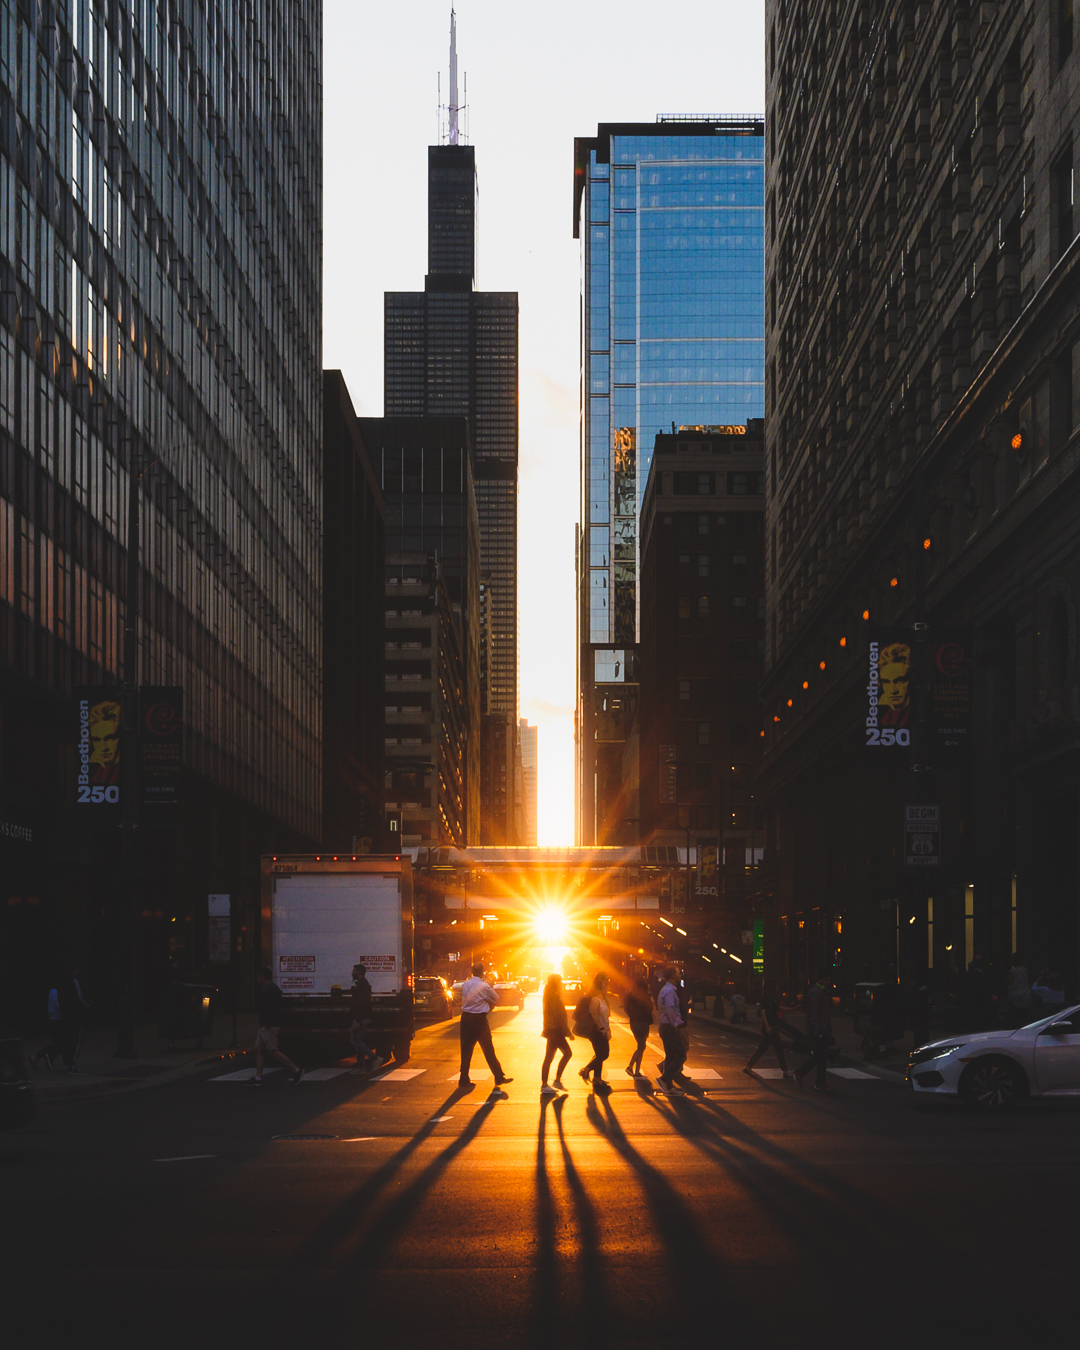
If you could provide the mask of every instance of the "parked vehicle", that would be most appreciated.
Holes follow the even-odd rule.
[[[414,1000],[414,1012],[416,1016],[433,1016],[440,1020],[446,1020],[452,1015],[453,1003],[450,990],[445,980],[440,977],[420,976],[415,979]]]
[[[515,981],[498,981],[492,986],[499,997],[499,1007],[511,1007],[516,1006],[519,1011],[524,1009],[525,1003],[525,995],[519,984]]]
[[[917,1094],[932,1096],[958,1096],[970,1107],[986,1110],[1006,1109],[1025,1097],[1044,1096],[1080,1097],[1080,1005],[1062,1010],[1018,1029],[955,1035],[919,1048],[910,1055],[906,1080]]]
[[[457,981],[452,984],[450,988],[452,1008],[455,1011],[460,1011],[461,1005],[461,990],[465,981]]]
[[[282,1046],[314,1043],[333,1057],[349,1053],[351,971],[355,963],[364,964],[373,994],[373,1021],[364,1038],[381,1056],[407,1060],[414,1029],[412,879],[409,857],[366,855],[357,858],[322,855],[279,855],[262,859],[263,915],[262,952],[284,996]]]
[[[36,1110],[35,1094],[29,1079],[29,1072],[24,1043],[21,1039],[0,1039],[0,1129],[14,1128],[27,1123],[34,1117]]]

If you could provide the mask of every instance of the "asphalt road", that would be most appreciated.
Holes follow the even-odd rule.
[[[916,1102],[896,1082],[832,1078],[835,1093],[819,1094],[741,1074],[748,1043],[717,1027],[700,1029],[689,1062],[705,1094],[677,1100],[654,1095],[622,1073],[632,1042],[624,1023],[616,1025],[608,1097],[593,1097],[570,1066],[568,1095],[545,1103],[539,1097],[539,998],[531,996],[525,1012],[499,1011],[493,1018],[496,1048],[513,1081],[506,1101],[489,1101],[490,1078],[465,1097],[456,1091],[457,1023],[426,1027],[417,1036],[409,1077],[366,1081],[348,1073],[290,1087],[280,1072],[262,1090],[215,1079],[220,1067],[172,1083],[48,1105],[29,1128],[0,1135],[3,1308],[0,1332],[7,1346],[365,1346],[390,1338],[394,1347],[737,1345],[746,1349],[797,1344],[946,1345],[961,1337],[996,1346],[1044,1334],[1057,1341],[1074,1323],[1080,1102],[1031,1103],[1002,1118],[973,1117],[951,1104]]]

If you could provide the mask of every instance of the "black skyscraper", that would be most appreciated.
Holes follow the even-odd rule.
[[[385,416],[462,415],[468,417],[475,453],[476,496],[480,522],[481,570],[491,594],[492,654],[484,696],[485,709],[517,719],[517,514],[518,391],[517,294],[474,291],[475,278],[477,197],[474,147],[448,145],[429,148],[428,269],[423,293],[387,293],[385,299]]]

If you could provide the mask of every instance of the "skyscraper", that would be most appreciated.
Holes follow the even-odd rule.
[[[50,5],[0,5],[0,83],[7,112],[0,135],[0,661],[4,673],[0,720],[26,732],[25,753],[7,749],[4,764],[30,766],[2,786],[21,834],[0,839],[0,867],[8,893],[34,895],[41,916],[32,950],[0,944],[28,976],[4,990],[27,990],[69,939],[102,971],[131,930],[116,908],[115,831],[73,828],[76,684],[116,686],[121,679],[184,689],[188,794],[174,851],[165,831],[140,831],[136,884],[142,886],[138,942],[150,960],[206,960],[206,892],[230,892],[237,930],[255,931],[258,844],[316,840],[321,824],[320,585],[322,389],[321,354],[321,8],[291,0],[170,6],[122,0],[58,0]],[[121,671],[130,483],[140,516],[138,670]]]
[[[468,418],[474,451],[475,490],[480,526],[480,558],[490,636],[482,701],[484,712],[508,719],[512,737],[516,738],[518,703],[517,590],[518,304],[516,292],[477,292],[477,183],[474,147],[458,143],[456,87],[452,85],[450,143],[428,149],[428,268],[424,291],[385,294],[385,375],[384,410],[387,417],[423,415],[462,415]],[[456,71],[456,52],[451,48],[452,70]]]
[[[524,815],[525,821],[524,836],[520,842],[527,846],[536,846],[538,834],[538,728],[529,724],[524,718],[519,721],[519,741],[521,748],[521,758],[524,798]]]
[[[638,639],[638,519],[656,433],[681,427],[741,424],[764,413],[764,126],[760,118],[660,117],[656,124],[600,124],[596,136],[575,140],[574,232],[583,250],[581,525],[578,550],[577,838],[581,844],[605,843],[615,826],[624,774],[623,762],[637,701],[635,645]]]

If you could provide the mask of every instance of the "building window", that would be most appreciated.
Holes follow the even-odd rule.
[[[1053,181],[1052,185],[1057,237],[1055,242],[1056,256],[1060,257],[1070,245],[1075,234],[1073,219],[1074,212],[1075,176],[1073,165],[1072,149],[1071,144],[1059,157],[1052,169]]]
[[[707,619],[709,616],[709,598],[706,594],[698,597],[697,606],[697,615],[699,619]]]
[[[678,696],[680,701],[690,701],[691,695],[691,681],[688,679],[680,679],[678,682]]]
[[[699,535],[708,535],[710,531],[710,519],[708,515],[703,514],[698,516],[698,531]]]
[[[745,566],[747,563],[747,555],[743,554],[733,554],[731,560],[732,566],[739,567]]]
[[[678,600],[678,615],[680,619],[689,619],[691,616],[691,601],[689,596],[680,596]]]
[[[689,553],[680,553],[678,556],[678,560],[680,567],[689,567],[691,558]]]
[[[764,472],[749,471],[747,472],[733,472],[728,474],[728,485],[727,490],[729,495],[764,495]]]
[[[739,613],[745,612],[748,608],[748,598],[744,596],[733,596],[731,599],[731,605],[733,610]]]
[[[702,578],[707,578],[710,574],[710,555],[706,554],[698,554],[698,576]]]
[[[707,722],[699,722],[697,725],[697,742],[699,746],[706,746],[710,744],[710,724]]]
[[[1073,46],[1073,0],[1057,0],[1057,66],[1059,70],[1071,53]]]

